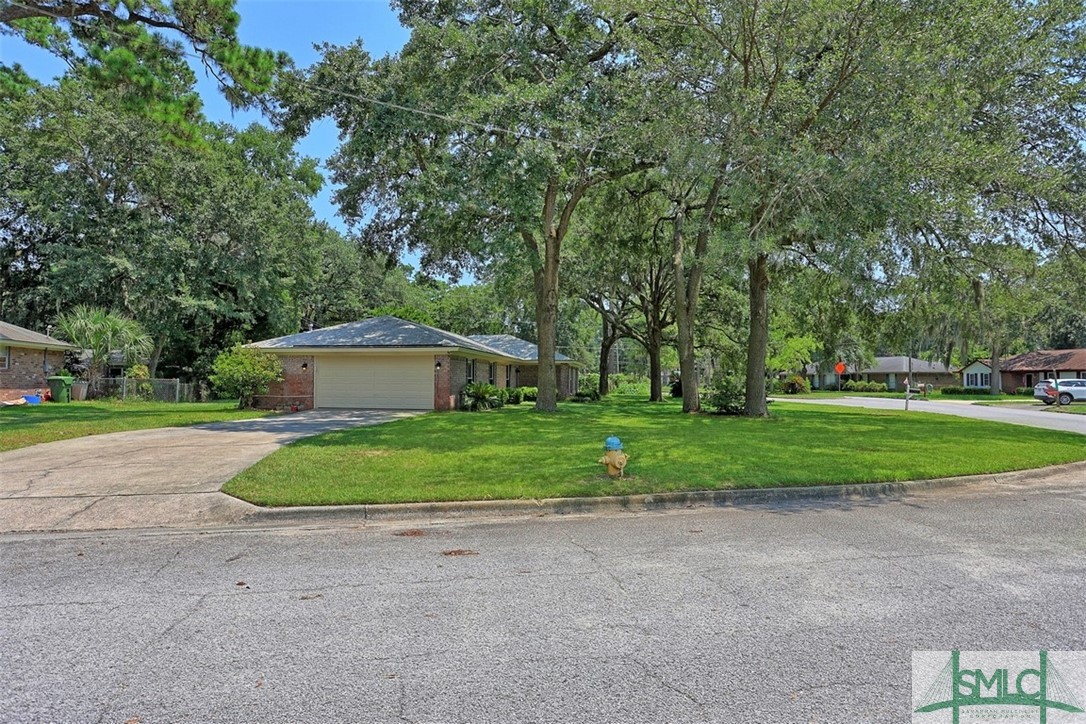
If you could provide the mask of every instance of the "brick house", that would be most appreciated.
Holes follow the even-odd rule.
[[[1043,379],[1086,379],[1086,348],[1058,350],[1040,350],[1013,356],[1003,359],[1000,366],[1002,390],[1010,393],[1021,387],[1032,387]],[[986,388],[990,387],[991,367],[991,359],[979,359],[971,362],[960,370],[962,386],[974,388]]]
[[[77,349],[72,345],[10,323],[0,321],[0,400],[16,399],[24,395],[35,395],[47,388],[46,377],[59,373],[64,369],[64,352]]]
[[[275,384],[255,400],[257,406],[270,409],[297,406],[301,408],[456,410],[460,391],[468,382],[488,382],[500,388],[534,385],[539,358],[535,345],[511,336],[467,337],[389,315],[257,342],[248,346],[276,354],[283,365],[283,381]],[[559,385],[558,396],[560,400],[576,392],[577,370],[575,362],[559,354],[557,361]]]

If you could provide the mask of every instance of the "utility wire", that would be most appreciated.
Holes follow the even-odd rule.
[[[638,162],[645,160],[638,155],[570,142],[481,122],[456,117],[434,111],[411,107],[358,94],[339,90],[315,84],[308,81],[300,81],[301,86],[320,92],[347,98],[373,105],[392,109],[444,121],[456,125],[472,127],[494,135],[504,134],[520,139],[535,140],[590,154],[602,154],[627,158]],[[58,20],[65,21],[93,32],[104,32],[126,41],[131,39],[105,25],[96,27],[73,17],[68,17],[57,14],[43,8],[28,6],[14,0],[10,0],[9,5],[44,14]],[[179,55],[198,61],[206,67],[208,61],[200,55],[182,50]],[[216,79],[222,81],[213,72]]]

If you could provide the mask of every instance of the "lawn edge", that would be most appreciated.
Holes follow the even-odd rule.
[[[685,508],[728,507],[798,501],[838,501],[901,497],[914,492],[962,486],[984,481],[1004,484],[1041,477],[1060,471],[1081,472],[1086,478],[1086,460],[1060,465],[1016,471],[911,481],[707,491],[691,491],[618,496],[555,498],[532,500],[502,500],[280,507],[272,508],[259,506],[244,517],[243,522],[261,524],[300,523],[354,523],[370,521],[423,520],[503,516],[533,516],[654,511]]]

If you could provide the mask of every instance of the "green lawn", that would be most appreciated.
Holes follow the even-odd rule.
[[[1086,441],[1082,436],[938,415],[774,402],[769,420],[682,414],[677,400],[656,405],[623,397],[587,405],[563,404],[556,415],[535,415],[527,404],[484,413],[440,413],[304,439],[283,448],[228,483],[223,491],[255,503],[270,506],[591,496],[689,490],[809,485],[916,479],[1012,470],[1086,459]],[[597,462],[607,435],[619,435],[631,457],[626,480],[611,481]]]
[[[19,448],[40,443],[104,433],[143,429],[179,426],[260,417],[269,413],[263,411],[237,410],[237,401],[221,401],[206,403],[181,403],[89,401],[66,403],[49,403],[0,408],[0,451]]]

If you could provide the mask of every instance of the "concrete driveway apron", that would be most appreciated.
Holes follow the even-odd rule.
[[[389,410],[320,410],[275,417],[183,427],[113,433],[42,444],[0,454],[0,532],[40,530],[91,530],[154,527],[197,527],[226,525],[239,521],[256,507],[219,492],[220,487],[235,475],[286,444],[305,437],[336,430],[383,423],[421,413]]]

